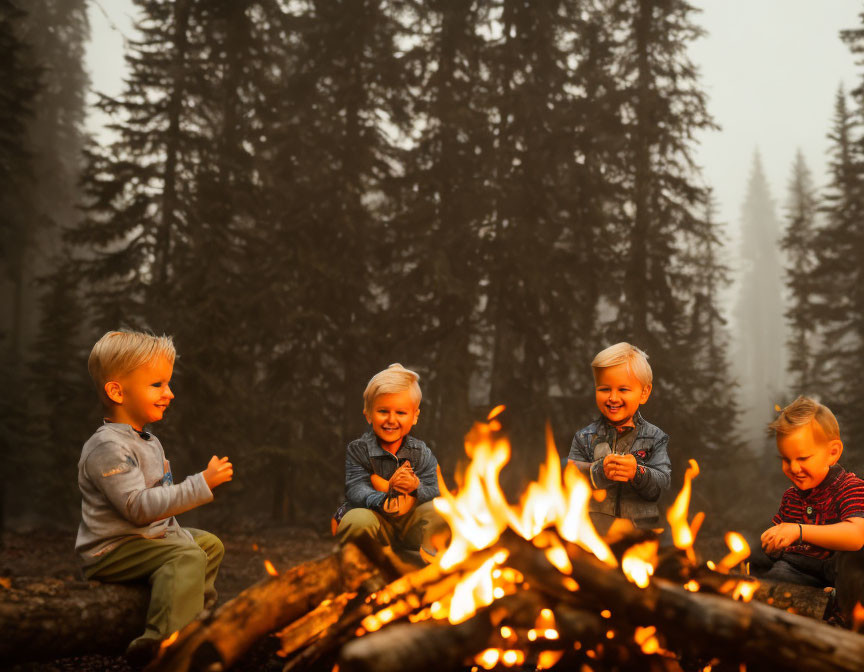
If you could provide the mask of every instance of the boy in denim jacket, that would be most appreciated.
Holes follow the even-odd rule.
[[[645,352],[628,343],[623,342],[610,346],[597,354],[591,364],[595,382],[595,398],[601,417],[575,434],[568,458],[588,478],[594,490],[606,490],[606,496],[600,501],[592,497],[589,506],[590,517],[599,534],[605,534],[616,518],[628,519],[638,528],[657,528],[661,522],[657,502],[662,492],[670,486],[671,466],[667,450],[669,436],[642,418],[638,408],[647,401],[651,393],[653,376]]]
[[[408,558],[419,562],[418,553],[421,546],[430,554],[434,554],[429,535],[446,528],[446,524],[434,508],[432,500],[439,495],[436,458],[424,442],[409,434],[418,420],[421,397],[418,374],[396,363],[372,377],[364,393],[364,415],[372,428],[346,447],[345,502],[334,519],[338,526],[335,531],[341,545],[366,534],[382,545],[391,545],[403,551],[409,551]]]

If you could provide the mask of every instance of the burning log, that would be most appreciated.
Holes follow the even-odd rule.
[[[507,533],[499,541],[511,548],[510,564],[524,573],[527,581],[560,600],[583,607],[587,604],[603,604],[619,622],[628,623],[631,627],[652,625],[657,627],[676,651],[765,666],[772,669],[815,672],[831,670],[859,671],[864,657],[864,636],[827,625],[759,603],[738,601],[715,595],[691,591],[663,579],[654,579],[645,589],[628,582],[626,577],[575,546],[569,545],[568,550],[573,568],[572,577],[580,584],[577,591],[566,590],[566,578],[527,542]]]
[[[150,590],[145,586],[103,584],[92,581],[71,581],[53,578],[12,578],[9,587],[0,587],[0,659],[6,664],[94,653],[121,652],[129,642],[143,631]]]
[[[294,567],[281,575],[264,579],[220,607],[217,611],[203,619],[196,620],[181,631],[175,642],[166,647],[149,669],[176,672],[227,669],[243,656],[258,640],[302,617],[328,598],[341,593],[356,592],[366,582],[373,590],[383,584],[376,567],[371,564],[356,546],[349,544],[335,554]]]

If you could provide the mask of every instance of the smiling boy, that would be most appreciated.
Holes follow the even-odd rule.
[[[591,519],[599,534],[604,534],[616,518],[628,519],[640,528],[656,528],[660,521],[657,501],[662,491],[669,487],[671,470],[667,449],[669,436],[657,427],[644,420],[639,412],[640,406],[648,401],[652,390],[653,375],[645,353],[629,343],[623,342],[610,346],[597,354],[591,364],[595,383],[595,400],[601,417],[575,434],[568,458],[589,480],[596,490],[607,490],[602,502],[593,497],[589,505]]]
[[[778,513],[773,517],[772,524],[761,536],[762,554],[755,548],[751,557],[751,572],[764,578],[821,587],[836,585],[838,606],[842,615],[847,619],[855,602],[862,599],[864,556],[860,550],[864,544],[864,481],[837,464],[843,450],[837,419],[827,407],[807,397],[800,397],[783,409],[769,428],[775,432],[777,449],[782,471],[793,484],[783,495]]]
[[[364,392],[364,415],[372,429],[348,445],[346,452],[345,492],[347,501],[337,513],[336,534],[341,544],[365,535],[371,537],[383,545],[392,545],[404,551],[415,552],[422,546],[428,552],[433,552],[429,536],[447,525],[434,508],[431,500],[440,495],[437,480],[437,460],[426,444],[409,434],[418,421],[422,396],[418,375],[396,363],[371,378]],[[418,560],[417,556],[409,554],[409,559]]]
[[[216,601],[214,582],[224,551],[221,541],[209,532],[181,527],[174,516],[213,500],[212,489],[232,478],[234,469],[227,458],[212,457],[206,469],[175,485],[160,441],[144,427],[162,419],[174,396],[170,386],[176,352],[170,337],[135,332],[116,331],[105,334],[93,347],[87,364],[104,408],[104,422],[84,445],[78,467],[78,482],[82,497],[82,516],[75,547],[82,562],[85,577],[113,583],[147,579],[152,589],[144,633],[130,644],[125,655],[133,667],[141,667],[154,657],[162,640],[194,619],[207,602]]]

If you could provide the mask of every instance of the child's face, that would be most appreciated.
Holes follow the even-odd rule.
[[[808,490],[819,485],[824,479],[830,467],[837,462],[842,452],[842,442],[838,439],[828,440],[815,422],[808,423],[789,434],[777,434],[776,442],[784,474],[801,490]]]
[[[160,357],[149,363],[140,367],[114,381],[106,383],[106,392],[111,400],[116,404],[113,415],[114,420],[129,424],[139,431],[143,430],[144,425],[160,421],[174,396],[169,386],[173,371],[173,364],[164,357]]]
[[[630,370],[626,363],[614,366],[595,369],[595,397],[598,408],[612,425],[621,426],[630,424],[640,405],[645,403],[649,398],[651,390],[651,385],[644,386]]]
[[[418,421],[419,410],[408,390],[396,393],[382,394],[376,397],[369,412],[364,411],[365,418],[372,426],[374,432],[384,446],[393,445],[401,445],[401,441]]]

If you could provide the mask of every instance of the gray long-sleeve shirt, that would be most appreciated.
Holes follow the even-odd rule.
[[[162,446],[156,437],[146,432],[140,434],[128,424],[106,423],[97,429],[84,445],[78,467],[78,482],[82,497],[82,518],[76,542],[76,550],[85,566],[96,563],[102,556],[126,541],[136,538],[159,538],[169,535],[178,535],[194,543],[190,534],[181,528],[174,516],[211,501],[214,497],[202,474],[198,472],[175,486]]]

